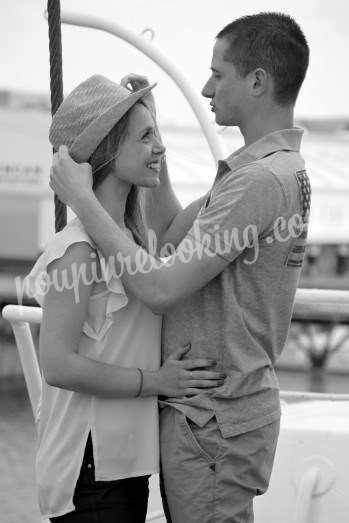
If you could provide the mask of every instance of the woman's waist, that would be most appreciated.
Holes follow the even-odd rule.
[[[52,452],[56,455],[59,448],[64,452],[69,452],[87,438],[90,431],[101,444],[108,442],[112,445],[125,438],[130,434],[135,434],[153,437],[157,437],[158,431],[158,408],[157,397],[137,398],[99,398],[92,395],[87,402],[80,406],[69,403],[58,410],[55,405],[50,405],[43,397],[41,415],[38,425],[38,437],[39,455],[45,454],[46,456]]]
[[[121,340],[114,336],[114,344],[110,339],[104,342],[94,343],[89,339],[81,339],[78,350],[79,354],[100,362],[127,368],[135,368],[139,367],[145,370],[157,370],[160,365],[161,356],[160,339],[148,341],[140,340]]]

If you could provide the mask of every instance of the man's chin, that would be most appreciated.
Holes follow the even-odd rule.
[[[220,115],[216,113],[215,116],[215,123],[220,126],[226,126],[227,124],[224,118],[220,116]]]

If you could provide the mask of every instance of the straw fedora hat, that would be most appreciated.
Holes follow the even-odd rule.
[[[131,92],[126,88],[112,81],[101,75],[93,75],[75,88],[64,100],[53,117],[49,133],[49,138],[54,149],[58,150],[60,145],[66,145],[72,158],[79,163],[87,161],[103,139],[128,110],[139,100],[148,94],[156,84],[148,86],[135,92]]]

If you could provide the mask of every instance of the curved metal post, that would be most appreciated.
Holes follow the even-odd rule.
[[[61,22],[65,24],[91,28],[109,33],[120,38],[133,46],[147,56],[166,72],[183,93],[197,118],[210,149],[216,163],[225,156],[225,149],[223,143],[208,118],[200,98],[192,87],[182,71],[175,64],[150,42],[138,35],[116,23],[107,21],[97,17],[64,11],[61,11]]]

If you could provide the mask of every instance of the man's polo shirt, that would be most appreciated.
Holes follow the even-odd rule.
[[[228,437],[252,430],[277,420],[280,416],[279,385],[274,369],[274,365],[284,346],[290,325],[295,294],[299,279],[305,248],[310,200],[310,185],[299,150],[303,131],[293,128],[270,133],[254,143],[237,151],[224,161],[219,162],[218,171],[208,199],[202,208],[188,234],[198,248],[203,246],[230,262],[223,271],[205,286],[167,311],[163,321],[162,337],[163,357],[167,357],[179,347],[191,343],[191,349],[185,358],[209,358],[217,361],[215,370],[224,371],[228,374],[223,386],[192,397],[172,398],[165,402],[182,411],[201,427],[215,414],[223,436]]]

